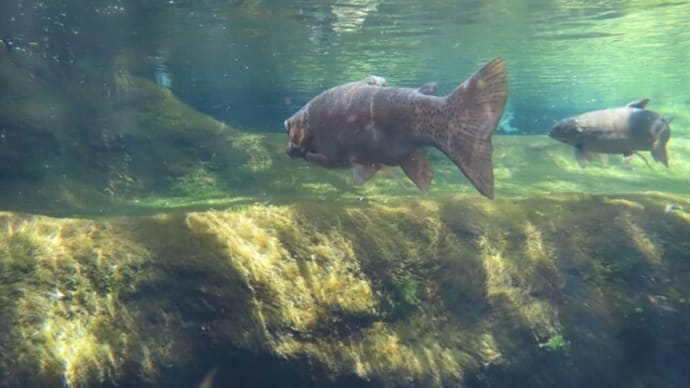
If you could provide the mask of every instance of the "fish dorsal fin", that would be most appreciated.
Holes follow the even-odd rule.
[[[411,154],[400,163],[401,167],[405,173],[423,193],[427,193],[433,176],[431,164],[427,157],[425,152],[423,149],[419,149]]]
[[[417,92],[426,95],[435,95],[437,91],[439,85],[435,82],[428,82],[423,85],[417,89]]]
[[[650,99],[649,98],[645,98],[643,99],[631,102],[630,103],[626,105],[626,107],[642,109],[645,109],[646,105],[649,103]]]
[[[376,173],[381,167],[380,165],[371,163],[365,164],[353,163],[353,185],[361,185],[373,177]]]
[[[372,86],[385,86],[386,84],[386,80],[384,77],[373,75],[371,75],[364,79],[365,84],[366,83]]]

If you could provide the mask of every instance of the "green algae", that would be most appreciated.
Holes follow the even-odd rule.
[[[119,178],[130,183],[120,183],[99,193],[86,183],[48,177],[36,182],[17,183],[18,191],[3,193],[9,195],[24,193],[22,198],[8,198],[7,202],[10,206],[21,209],[31,205],[39,212],[58,215],[83,214],[91,215],[104,214],[148,213],[166,210],[190,210],[250,205],[254,203],[284,204],[307,201],[336,201],[351,203],[371,201],[384,204],[420,197],[418,190],[406,180],[403,173],[394,169],[389,173],[382,173],[360,188],[352,185],[350,172],[345,170],[324,170],[299,160],[291,160],[284,156],[282,135],[264,135],[262,156],[256,160],[247,160],[245,164],[220,165],[215,162],[193,162],[186,169],[156,180],[155,187],[146,187],[147,177]],[[661,192],[682,196],[686,192],[690,173],[690,143],[685,139],[672,139],[669,150],[672,165],[668,170],[659,165],[654,166],[654,170],[647,168],[641,160],[633,159],[632,164],[624,164],[621,157],[612,155],[601,161],[596,160],[583,169],[575,161],[569,148],[543,136],[497,136],[494,141],[497,197],[521,197],[575,193],[599,194]],[[450,196],[477,196],[476,192],[457,169],[433,150],[431,154],[435,173],[434,182],[427,198],[440,199]],[[50,193],[57,196],[53,200],[36,204],[27,192]],[[268,154],[286,160],[277,164],[267,161]],[[123,186],[132,185],[130,194],[117,193]]]
[[[553,352],[557,352],[562,351],[566,349],[568,345],[568,343],[561,334],[552,334],[548,339],[548,340],[540,344],[539,346],[549,351]]]
[[[124,361],[138,363],[141,374],[148,370],[139,356],[151,340],[133,333],[131,317],[119,302],[123,284],[131,285],[137,277],[136,267],[147,258],[134,245],[120,246],[116,236],[111,235],[99,224],[21,217],[5,213],[1,217],[5,232],[2,236],[14,242],[6,245],[12,247],[21,241],[21,249],[12,249],[2,255],[3,276],[13,274],[5,268],[7,264],[19,261],[32,264],[23,268],[25,273],[19,286],[14,286],[12,295],[7,295],[3,289],[2,305],[13,307],[3,312],[3,322],[10,322],[10,330],[3,330],[0,340],[5,349],[15,349],[2,358],[3,370],[13,371],[2,381],[4,386],[22,385],[51,386],[63,381],[71,386],[100,384],[122,378]],[[165,360],[165,354],[156,354],[158,360]]]
[[[171,384],[175,377],[161,372],[171,366],[204,372],[210,367],[194,359],[208,359],[205,348],[225,349],[216,358],[263,354],[297,367],[306,356],[312,366],[294,371],[317,380],[337,380],[350,375],[396,387],[413,381],[424,386],[461,385],[468,376],[499,382],[538,362],[548,366],[530,371],[546,381],[559,377],[558,362],[578,362],[583,371],[624,360],[618,333],[622,326],[632,333],[645,332],[640,323],[664,319],[671,326],[687,325],[687,277],[690,273],[689,217],[681,211],[666,213],[665,204],[671,200],[684,208],[690,208],[686,199],[659,194],[603,196],[580,194],[491,201],[479,198],[425,199],[386,204],[307,203],[284,206],[253,205],[233,210],[180,213],[90,221],[4,214],[0,255],[3,332],[0,341],[5,349],[0,362],[14,372],[1,382],[7,387],[18,381],[49,385],[63,381],[70,386],[135,382],[139,385]],[[613,379],[629,379],[612,367],[603,376]],[[503,375],[487,374],[487,364],[504,369]],[[650,370],[663,371],[669,366],[651,363]],[[559,356],[544,360],[544,352]]]

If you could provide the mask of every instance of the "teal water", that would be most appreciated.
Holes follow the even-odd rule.
[[[114,199],[135,198],[155,209],[169,201],[157,201],[159,196],[184,196],[231,198],[291,199],[322,185],[323,178],[297,164],[285,164],[283,121],[325,88],[376,74],[386,78],[389,85],[414,87],[433,80],[439,83],[439,94],[447,93],[490,59],[501,55],[507,62],[509,96],[500,132],[544,135],[558,119],[591,110],[617,107],[642,98],[651,98],[648,108],[673,118],[670,147],[671,173],[666,175],[651,171],[636,172],[635,179],[624,178],[625,186],[602,187],[580,179],[603,182],[602,173],[618,180],[619,171],[566,170],[551,153],[570,149],[547,138],[524,143],[546,151],[524,153],[531,161],[509,159],[518,153],[504,153],[498,139],[494,160],[500,195],[530,193],[525,188],[553,186],[548,182],[534,182],[557,173],[567,180],[574,178],[584,184],[550,187],[540,192],[582,191],[596,193],[640,191],[682,191],[687,184],[690,102],[687,66],[690,61],[690,2],[628,1],[431,1],[427,2],[358,0],[318,1],[96,1],[80,4],[64,1],[21,1],[0,3],[0,81],[6,84],[0,93],[0,179],[13,181],[4,194],[5,208],[45,212],[55,208],[62,214],[72,214],[75,208],[100,211]],[[217,123],[209,123],[168,102],[161,89],[188,106],[243,132],[274,136],[269,143],[215,130]],[[296,167],[307,189],[290,190],[294,185],[273,185],[282,175],[274,167]],[[363,195],[346,182],[329,183],[326,193],[349,192],[354,199]],[[534,164],[555,169],[523,173],[527,180],[517,179],[516,165]],[[68,189],[58,189],[60,198],[54,201],[56,181],[35,189],[47,178],[64,177]],[[446,175],[437,174],[435,191],[458,192],[457,181],[442,190]],[[627,185],[642,174],[650,175],[639,188]],[[158,85],[158,91],[134,85],[141,80]],[[441,172],[446,158],[440,157],[435,171]],[[95,188],[97,193],[75,193]],[[331,176],[346,179],[346,173]]]
[[[518,387],[679,387],[687,380],[690,355],[687,294],[688,250],[682,233],[688,225],[687,189],[690,184],[690,1],[384,0],[283,1],[279,0],[99,0],[79,2],[63,0],[0,1],[0,213],[0,303],[0,327],[33,339],[37,335],[4,316],[29,315],[28,324],[42,327],[53,345],[68,336],[41,321],[41,302],[65,307],[51,312],[72,325],[71,304],[91,306],[71,274],[84,266],[82,277],[106,298],[105,309],[73,308],[86,320],[124,300],[134,312],[147,311],[148,297],[164,299],[170,311],[188,313],[188,321],[174,323],[174,313],[155,311],[135,322],[152,332],[163,323],[179,329],[171,354],[180,355],[188,369],[157,365],[163,381],[194,387],[218,362],[225,363],[215,379],[245,387],[378,387],[377,382],[351,375],[339,376],[337,382],[312,381],[304,370],[327,367],[304,356],[296,361],[222,346],[250,340],[230,332],[221,344],[207,325],[239,321],[223,304],[251,288],[225,272],[241,251],[250,257],[256,241],[265,251],[286,245],[285,256],[305,266],[288,273],[303,281],[316,259],[304,245],[317,244],[337,258],[351,251],[373,259],[342,270],[357,279],[369,276],[355,267],[376,265],[392,246],[427,254],[409,242],[385,241],[375,253],[349,246],[346,238],[333,231],[334,248],[315,239],[288,243],[290,235],[242,214],[246,209],[301,229],[304,220],[284,221],[295,208],[314,230],[331,227],[328,216],[359,221],[382,214],[396,222],[371,224],[401,236],[415,236],[424,223],[394,209],[424,210],[442,202],[440,225],[427,219],[430,232],[450,230],[449,237],[420,237],[449,267],[436,267],[445,300],[416,284],[418,262],[396,268],[403,280],[399,296],[410,304],[402,316],[347,316],[315,334],[279,329],[275,339],[311,340],[323,334],[341,340],[378,319],[405,334],[406,315],[424,311],[416,290],[441,312],[447,308],[465,330],[494,323],[509,340],[513,358],[523,362],[515,371],[508,363],[479,365],[462,380],[466,387],[483,388],[515,379]],[[283,121],[324,89],[374,74],[386,77],[388,85],[415,87],[435,80],[441,94],[446,94],[486,62],[501,55],[508,65],[509,97],[503,131],[525,136],[495,136],[494,163],[498,201],[486,202],[440,151],[431,155],[435,179],[427,198],[395,171],[361,187],[352,187],[350,172],[322,170],[286,157]],[[619,106],[643,98],[651,98],[649,108],[674,117],[668,169],[615,159],[582,169],[573,161],[568,147],[544,136],[556,120],[586,111]],[[102,386],[139,386],[140,372],[120,357],[112,375],[81,369],[77,359],[91,366],[98,357],[59,347],[60,353],[41,352],[46,371],[64,366],[100,380]],[[491,265],[466,275],[471,284],[458,283],[455,253],[477,245]],[[185,210],[232,209],[217,230],[191,229]],[[492,341],[458,338],[486,347],[469,350],[467,364],[491,358]],[[0,387],[13,386],[6,365],[26,365],[38,359],[0,358]],[[143,274],[141,284],[124,274],[116,286],[108,282],[122,261]],[[483,223],[507,210],[495,247],[483,240],[493,229]],[[534,321],[563,319],[563,333],[535,328]],[[470,281],[485,277],[506,284],[491,291]],[[34,257],[49,269],[40,273],[22,263],[22,256]],[[17,309],[8,302],[33,293],[37,300]],[[104,325],[89,341],[110,339],[109,325]],[[28,277],[41,274],[41,282],[14,282],[15,273]],[[272,295],[256,288],[263,298],[247,305],[270,305]],[[0,335],[0,347],[15,344],[15,335]],[[601,349],[612,352],[615,362],[601,364]],[[513,304],[526,309],[528,317],[516,317]],[[202,332],[191,332],[189,322],[204,324]],[[74,323],[71,334],[91,331]],[[361,235],[378,239],[380,235],[364,228]],[[388,291],[374,278],[375,293]],[[219,260],[219,268],[202,266],[210,260]],[[141,355],[142,365],[151,366],[148,353]],[[107,224],[76,226],[94,219]],[[596,249],[580,243],[593,237]],[[535,281],[519,270],[530,267]],[[601,206],[601,221],[590,206]],[[537,380],[532,371],[555,380]],[[464,307],[478,310],[466,318]],[[108,275],[102,285],[97,270]],[[330,204],[345,207],[331,213]],[[626,311],[622,317],[611,306]]]
[[[390,85],[413,86],[432,80],[439,82],[441,92],[447,92],[488,59],[503,55],[508,63],[514,126],[522,132],[543,133],[557,119],[568,114],[618,105],[645,97],[652,98],[652,106],[687,110],[690,106],[687,65],[690,60],[690,2],[680,1],[406,1],[355,0],[325,1],[170,1],[93,1],[84,6],[58,1],[27,1],[5,2],[1,6],[0,36],[12,42],[14,50],[26,50],[66,66],[75,61],[90,61],[156,79],[191,105],[218,118],[247,129],[278,132],[283,119],[322,89],[374,73],[386,77]],[[681,117],[675,127],[687,128],[687,117]]]

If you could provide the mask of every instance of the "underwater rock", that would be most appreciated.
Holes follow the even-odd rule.
[[[85,62],[70,72],[55,69],[40,59],[18,54],[10,58],[0,58],[0,153],[0,179],[3,189],[0,193],[4,209],[48,211],[67,208],[80,209],[111,206],[131,197],[159,193],[179,195],[180,182],[202,173],[213,177],[224,190],[231,190],[246,175],[270,162],[261,140],[255,135],[242,133],[187,106],[166,89],[150,81],[132,76],[123,69],[113,68],[106,71]]]
[[[383,386],[468,387],[517,385],[577,387],[584,381],[595,387],[623,387],[651,381],[662,387],[687,380],[688,345],[690,274],[690,217],[684,212],[665,213],[667,202],[690,209],[687,199],[651,194],[607,196],[573,195],[490,201],[481,199],[399,200],[386,205],[306,203],[288,206],[253,205],[239,209],[94,219],[62,219],[14,213],[0,213],[0,387],[29,386],[194,386],[212,371],[216,387],[243,381],[246,386]]]

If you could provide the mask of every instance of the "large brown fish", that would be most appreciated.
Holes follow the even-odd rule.
[[[438,148],[458,166],[480,193],[492,199],[494,191],[491,136],[502,114],[507,96],[507,87],[505,63],[500,57],[491,61],[460,85],[447,97],[437,97],[432,95],[436,90],[435,83],[427,84],[418,89],[387,87],[381,77],[369,77],[365,80],[341,85],[325,91],[310,101],[284,123],[289,137],[287,152],[290,157],[301,157],[320,166],[332,168],[352,168],[354,184],[363,184],[383,166],[400,166],[408,177],[424,192],[428,190],[432,177],[431,165],[424,151],[424,147],[431,146]]]
[[[584,168],[591,152],[613,154],[622,154],[626,157],[630,157],[634,152],[646,150],[650,151],[653,159],[668,167],[668,160],[666,145],[670,137],[670,127],[671,117],[665,117],[656,112],[645,109],[649,99],[643,99],[619,108],[594,111],[561,120],[554,125],[549,134],[552,138],[573,146],[575,155],[580,165]]]

